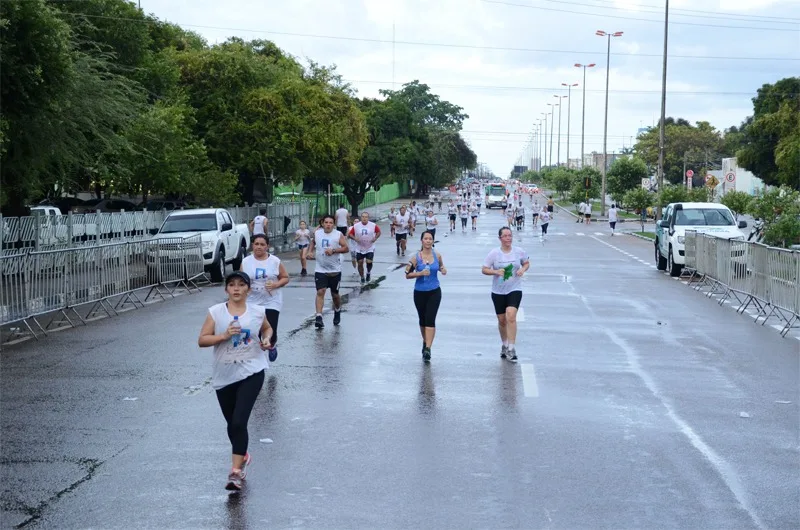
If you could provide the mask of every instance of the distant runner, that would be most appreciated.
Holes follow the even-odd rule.
[[[348,238],[355,242],[355,248],[358,270],[361,283],[363,283],[371,281],[371,271],[373,267],[373,263],[375,248],[375,244],[381,233],[380,229],[374,222],[370,221],[368,212],[362,212],[360,222],[354,224],[348,233]],[[366,277],[364,273],[364,263],[366,259]]]
[[[333,230],[334,220],[332,216],[326,215],[323,219],[323,228],[315,230],[308,252],[311,259],[316,259],[315,270],[315,282],[316,290],[315,307],[316,311],[315,322],[315,327],[319,329],[324,328],[322,315],[326,290],[330,289],[334,312],[333,325],[339,325],[341,320],[341,299],[339,292],[342,273],[341,254],[347,254],[349,250],[345,236]]]

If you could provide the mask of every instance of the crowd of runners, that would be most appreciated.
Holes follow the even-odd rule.
[[[213,347],[212,382],[225,420],[232,449],[232,466],[225,488],[234,491],[241,489],[251,458],[248,448],[247,423],[270,362],[276,362],[279,318],[283,303],[282,290],[291,280],[280,258],[270,253],[270,244],[267,234],[268,220],[262,215],[253,220],[252,254],[244,259],[239,269],[228,274],[225,280],[226,301],[209,308],[198,342],[201,347]],[[435,209],[447,216],[449,233],[456,232],[459,219],[462,233],[476,230],[484,194],[478,186],[455,189],[455,196],[444,202],[441,195],[431,195],[425,204],[412,201],[388,212],[388,224],[398,258],[408,257],[405,267],[405,278],[414,280],[413,296],[422,342],[422,361],[431,362],[437,315],[442,299],[440,277],[448,274],[442,254],[435,249],[439,224]],[[323,217],[313,231],[302,221],[294,237],[301,266],[301,277],[307,276],[308,261],[314,261],[315,306],[314,325],[318,330],[324,329],[323,312],[326,294],[331,293],[334,326],[341,325],[343,256],[349,254],[354,276],[358,276],[362,284],[371,281],[377,241],[382,235],[381,229],[365,211],[354,221],[345,207]],[[509,189],[504,214],[506,223],[498,232],[499,245],[491,250],[482,263],[481,274],[492,277],[490,293],[498,325],[501,358],[516,361],[517,314],[522,300],[522,278],[531,264],[526,250],[513,245],[514,233],[525,229],[526,213],[521,189]],[[529,194],[533,231],[540,230],[540,241],[546,241],[548,226],[554,215],[552,197],[543,198],[540,205],[538,194]],[[409,242],[419,232],[419,245]]]

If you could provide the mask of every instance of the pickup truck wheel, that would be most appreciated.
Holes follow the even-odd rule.
[[[655,248],[655,259],[657,270],[662,271],[666,270],[667,266],[667,260],[661,256],[659,248],[659,244],[657,239],[654,246]]]
[[[668,257],[668,267],[670,276],[675,277],[680,276],[682,272],[683,266],[678,264],[675,264],[673,260],[673,254],[672,247],[670,247]]]
[[[215,283],[219,283],[224,281],[225,271],[225,256],[224,247],[220,247],[220,248],[217,254],[217,259],[211,264],[210,271],[211,281]]]
[[[245,242],[242,240],[239,247],[236,257],[232,262],[232,266],[234,270],[240,269],[241,265],[246,253]]]

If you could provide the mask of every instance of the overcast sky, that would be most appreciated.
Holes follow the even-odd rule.
[[[559,95],[567,94],[561,83],[580,83],[572,90],[570,158],[578,158],[580,150],[582,71],[574,63],[597,63],[597,67],[587,70],[585,152],[602,152],[607,40],[594,34],[596,30],[623,31],[624,35],[611,41],[608,147],[610,153],[632,144],[639,128],[653,125],[659,117],[663,39],[663,0],[168,0],[140,0],[143,10],[202,34],[212,45],[233,36],[270,39],[292,56],[338,67],[339,72],[364,96],[377,96],[380,88],[393,88],[418,78],[441,97],[463,107],[469,116],[463,132],[480,159],[499,175],[507,175],[524,150],[533,127]],[[719,129],[738,124],[753,111],[751,99],[760,85],[800,74],[800,0],[672,0],[670,12],[667,114],[695,121],[706,120]],[[566,161],[568,100],[562,100],[561,133],[561,161]],[[554,133],[558,136],[557,110]]]

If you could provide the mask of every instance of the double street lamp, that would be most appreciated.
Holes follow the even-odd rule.
[[[607,37],[607,73],[605,97],[604,139],[603,142],[603,158],[602,175],[601,198],[601,216],[605,215],[606,182],[607,166],[608,168],[607,157],[607,135],[608,113],[609,74],[610,72],[610,43],[612,37],[621,37],[624,32],[608,32],[599,30],[595,32],[597,36]]]
[[[580,167],[583,168],[584,162],[584,146],[585,124],[585,103],[586,81],[586,69],[591,68],[596,66],[595,63],[587,64],[583,64],[577,63],[573,66],[583,68],[583,80],[582,97],[583,101],[582,118],[581,145],[581,156]]]
[[[568,89],[568,118],[567,141],[567,162],[566,167],[569,168],[570,158],[569,156],[570,152],[570,143],[571,135],[570,137],[571,109],[571,88],[578,85],[578,83],[569,84],[567,83],[562,83],[562,86],[566,86]]]

